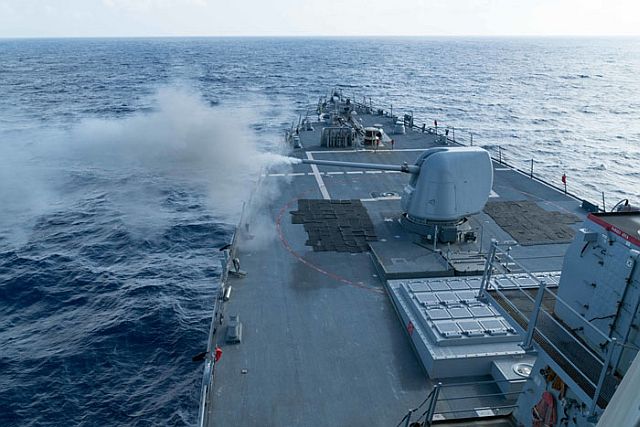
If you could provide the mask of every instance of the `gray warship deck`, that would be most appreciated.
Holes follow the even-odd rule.
[[[253,223],[240,230],[237,253],[247,277],[228,279],[234,290],[225,308],[226,317],[238,313],[244,324],[242,344],[224,344],[224,334],[217,334],[217,343],[224,351],[222,358],[216,365],[212,391],[208,396],[205,419],[209,425],[268,426],[294,425],[335,426],[384,425],[395,426],[410,409],[418,405],[426,398],[434,383],[422,366],[387,293],[386,280],[408,277],[432,277],[475,274],[483,258],[464,259],[469,249],[486,253],[492,238],[501,241],[522,239],[524,244],[513,246],[512,255],[531,271],[559,271],[570,239],[543,215],[555,212],[574,215],[581,222],[585,216],[578,200],[498,162],[494,162],[494,184],[490,203],[503,203],[499,209],[518,208],[518,202],[528,201],[541,209],[543,217],[536,219],[537,212],[517,223],[506,223],[499,214],[480,213],[470,218],[470,225],[479,232],[477,241],[453,248],[439,245],[449,262],[434,259],[429,246],[401,227],[396,218],[401,213],[399,195],[408,178],[405,174],[380,171],[301,165],[268,171],[264,179],[264,186],[279,181],[279,191],[262,212],[271,219],[273,238],[269,244],[253,249],[251,236]],[[292,223],[292,212],[299,208],[299,199],[360,200],[373,224],[376,241],[370,243],[372,251],[323,251],[306,244],[310,237],[302,223]],[[316,130],[299,132],[303,149],[293,150],[291,155],[303,158],[397,164],[412,163],[421,151],[436,145],[434,134],[409,129],[406,135],[393,135],[396,145],[372,149],[328,149],[319,147],[321,124],[314,124]],[[438,402],[436,413],[464,408],[506,405],[503,397],[497,396],[492,400]],[[387,128],[393,129],[391,118],[374,115],[361,115],[364,125],[381,123]],[[479,384],[466,386],[469,391],[480,394],[497,393],[496,385]],[[568,221],[566,226],[575,230],[579,222]],[[455,397],[454,388],[442,393]],[[470,382],[484,378],[463,378]]]

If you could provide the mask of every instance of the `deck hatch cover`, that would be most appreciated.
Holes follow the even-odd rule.
[[[470,288],[466,282],[459,280],[452,280],[448,281],[448,286],[453,290],[467,290]]]
[[[442,281],[431,281],[429,285],[433,291],[449,291],[450,289],[446,282]]]
[[[465,307],[452,307],[448,309],[448,311],[454,319],[457,319],[472,318],[473,316],[469,310]]]
[[[457,296],[454,292],[450,291],[445,291],[447,292],[440,292],[436,293],[437,298],[444,304],[449,306],[454,305],[460,304],[460,302]]]
[[[500,320],[494,319],[489,319],[487,320],[483,320],[479,321],[479,322],[487,333],[491,335],[507,335],[507,330],[504,325]]]
[[[559,275],[549,275],[545,277],[544,278],[548,286],[551,285],[558,285],[559,283]]]
[[[416,293],[415,296],[416,300],[421,304],[425,306],[436,305],[440,302],[439,301],[434,294],[430,293]]]
[[[430,309],[426,310],[427,317],[431,320],[439,320],[450,319],[451,317],[449,313],[447,310],[439,308],[433,308],[435,309]]]
[[[461,337],[461,332],[458,326],[455,322],[449,321],[443,321],[441,322],[435,323],[435,327],[440,335],[446,338],[452,338]]]
[[[538,286],[538,284],[535,280],[528,276],[524,275],[523,276],[519,276],[515,278],[516,283],[523,287],[532,286]]]
[[[466,303],[473,303],[477,301],[477,292],[471,291],[457,291],[455,293],[460,301]]]
[[[506,288],[514,287],[513,283],[507,278],[505,277],[499,277],[501,278],[496,278],[494,279],[494,283],[496,284],[499,289]]]
[[[495,314],[489,307],[483,306],[475,306],[473,307],[469,307],[469,309],[473,316],[477,318],[484,317],[491,317],[495,316]]]
[[[472,320],[465,320],[461,321],[456,322],[459,327],[462,331],[464,335],[471,336],[480,336],[484,335],[484,329],[478,321]]]
[[[409,283],[408,286],[411,291],[415,293],[420,292],[427,292],[431,290],[428,284],[427,284],[423,282],[412,282],[414,283]]]
[[[468,284],[470,288],[475,289],[480,289],[481,285],[481,279],[479,278],[475,279],[467,279],[466,282]]]

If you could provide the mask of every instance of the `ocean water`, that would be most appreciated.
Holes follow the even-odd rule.
[[[205,348],[215,284],[220,271],[218,248],[229,242],[241,205],[261,167],[278,159],[264,153],[279,152],[283,129],[301,114],[313,113],[317,99],[336,85],[349,97],[373,97],[374,105],[414,114],[417,123],[453,125],[457,136],[494,150],[500,146],[507,161],[526,170],[533,157],[535,173],[557,184],[566,172],[569,190],[599,203],[604,192],[609,207],[622,198],[640,201],[640,38],[406,39],[402,38],[232,39],[112,39],[0,40],[0,425],[193,425],[196,421],[202,366],[190,359]]]

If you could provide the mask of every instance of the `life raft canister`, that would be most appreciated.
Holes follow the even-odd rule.
[[[556,412],[556,408],[554,396],[549,391],[544,391],[540,400],[532,409],[532,427],[551,427],[555,425],[557,417]]]

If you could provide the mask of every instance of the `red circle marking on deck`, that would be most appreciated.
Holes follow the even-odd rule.
[[[286,250],[295,258],[308,267],[337,281],[352,286],[378,293],[382,293],[382,289],[372,287],[362,282],[355,282],[347,279],[341,276],[321,268],[306,259],[301,255],[294,251],[285,237],[281,225],[281,221],[284,214],[299,197],[298,195],[296,197],[288,201],[281,209],[276,219],[276,226],[279,238]]]

